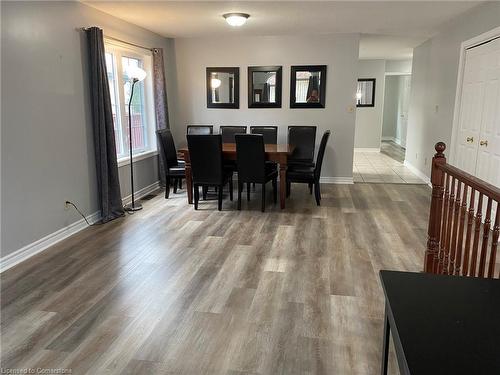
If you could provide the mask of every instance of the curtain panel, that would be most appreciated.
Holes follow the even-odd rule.
[[[87,37],[89,65],[90,95],[94,141],[95,157],[100,208],[103,223],[124,215],[119,180],[114,128],[110,95],[106,66],[103,33],[99,27],[91,27],[85,31]]]
[[[170,128],[168,112],[167,93],[166,88],[163,49],[159,48],[153,48],[153,87],[155,108],[156,124],[157,130],[167,129]],[[166,186],[164,167],[165,167],[162,158],[159,158],[159,164],[158,162],[159,169],[160,185],[164,187]]]

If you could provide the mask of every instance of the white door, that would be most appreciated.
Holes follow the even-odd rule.
[[[455,163],[457,167],[486,181],[500,187],[500,38],[466,50],[463,81],[456,144]]]
[[[480,76],[484,83],[484,90],[483,107],[481,119],[480,133],[478,141],[478,154],[476,164],[476,176],[496,186],[500,186],[500,38],[476,48],[481,48],[480,61],[481,61],[480,70]]]

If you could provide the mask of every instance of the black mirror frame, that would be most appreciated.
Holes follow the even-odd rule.
[[[290,108],[325,108],[326,91],[327,75],[327,65],[303,65],[301,66],[291,66],[290,98]],[[320,101],[317,103],[295,103],[296,87],[296,73],[300,71],[321,72],[320,97]]]
[[[248,68],[248,108],[282,108],[282,66],[253,66]],[[253,89],[253,72],[276,72],[275,103],[260,103],[254,102]]]
[[[207,103],[207,108],[230,109],[239,109],[239,67],[206,67],[206,81]],[[212,103],[212,96],[210,84],[211,82],[211,73],[215,72],[230,73],[234,74],[234,103]]]
[[[374,78],[361,78],[356,81],[358,82],[373,82],[372,91],[372,103],[370,104],[356,104],[356,107],[360,108],[367,107],[373,107],[375,106],[375,102],[376,84],[376,79]]]

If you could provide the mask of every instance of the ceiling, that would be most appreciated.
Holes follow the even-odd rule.
[[[243,2],[225,1],[91,1],[83,0],[86,4],[129,22],[143,27],[166,37],[188,37],[242,35],[264,36],[275,35],[312,35],[338,33],[361,33],[360,58],[375,58],[402,59],[411,57],[413,48],[435,34],[441,25],[479,4],[478,1],[392,1],[387,2],[375,1],[304,1],[297,2],[277,1],[247,1]],[[239,28],[232,28],[225,23],[222,14],[229,12],[244,12],[252,15],[245,26]]]

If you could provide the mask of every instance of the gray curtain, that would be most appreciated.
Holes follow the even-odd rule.
[[[95,153],[99,200],[103,223],[124,215],[119,180],[112,111],[106,66],[103,34],[102,30],[96,27],[92,27],[86,30],[88,47],[90,90]]]
[[[168,113],[167,95],[165,79],[165,75],[163,53],[163,49],[159,48],[153,48],[153,85],[155,108],[156,124],[157,130],[165,129],[170,127]],[[163,160],[159,157],[159,168],[160,186],[166,186]]]

